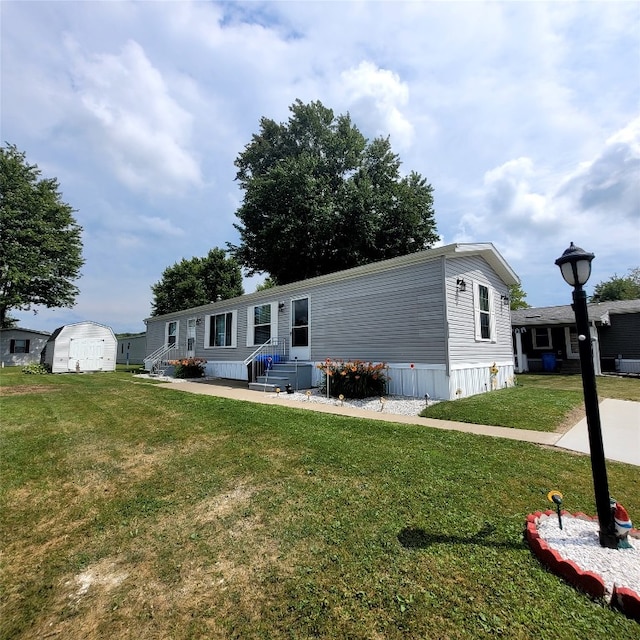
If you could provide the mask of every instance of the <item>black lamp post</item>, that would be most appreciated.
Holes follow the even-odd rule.
[[[600,529],[599,538],[601,546],[608,548],[618,548],[613,512],[610,501],[602,435],[593,358],[593,352],[590,334],[586,293],[583,288],[591,273],[591,262],[595,256],[572,244],[554,263],[560,267],[563,278],[573,288],[573,308],[575,315],[578,338],[584,397],[590,449],[590,454],[596,505]]]

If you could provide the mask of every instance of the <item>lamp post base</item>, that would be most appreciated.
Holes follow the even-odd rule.
[[[611,533],[605,532],[601,530],[599,533],[599,541],[601,546],[605,548],[614,549],[619,549],[619,540],[615,533]]]

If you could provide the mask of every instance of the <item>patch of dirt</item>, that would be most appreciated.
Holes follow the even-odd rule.
[[[125,571],[118,570],[115,562],[109,559],[105,559],[85,569],[71,581],[67,581],[64,585],[70,589],[69,599],[77,602],[91,590],[99,587],[103,592],[109,592],[126,580],[130,574]]]
[[[559,426],[556,430],[556,433],[560,433],[563,434],[567,432],[582,420],[586,415],[584,407],[580,406],[573,409],[566,415],[564,420]]]
[[[55,391],[59,391],[60,387],[49,385],[50,386],[36,385],[20,385],[22,386],[4,387],[0,386],[0,396],[8,396],[21,395],[45,393]]]

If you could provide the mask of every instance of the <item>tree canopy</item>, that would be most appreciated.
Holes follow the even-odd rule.
[[[152,304],[152,315],[160,315],[207,304],[218,299],[227,299],[243,294],[241,268],[233,257],[228,257],[224,249],[214,248],[203,258],[194,257],[189,260],[185,259],[164,270],[161,280],[152,286],[153,299]]]
[[[283,284],[429,248],[438,238],[434,219],[432,187],[415,171],[401,178],[399,157],[392,152],[388,138],[376,138],[369,142],[352,123],[348,114],[336,116],[319,102],[304,104],[299,99],[290,108],[291,115],[287,123],[279,124],[268,118],[261,118],[259,131],[236,159],[237,179],[245,193],[242,204],[236,213],[240,223],[234,225],[241,235],[239,245],[228,244],[231,252],[250,274],[266,271],[274,283]]]
[[[40,178],[41,173],[37,166],[28,164],[25,153],[18,150],[15,145],[7,144],[0,151],[0,289],[0,326],[5,327],[13,321],[8,315],[9,310],[24,310],[38,304],[49,308],[72,307],[79,290],[73,283],[80,276],[80,269],[83,264],[81,235],[82,229],[74,219],[74,209],[63,201],[56,178]]]
[[[629,270],[629,275],[625,277],[620,277],[614,274],[609,280],[598,283],[594,288],[594,292],[590,299],[591,302],[598,302],[622,300],[640,299],[640,266]]]
[[[509,289],[510,307],[511,310],[523,309],[530,308],[530,306],[526,301],[526,292],[522,288],[520,284],[510,285]]]

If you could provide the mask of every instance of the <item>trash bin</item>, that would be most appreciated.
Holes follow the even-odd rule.
[[[542,353],[542,359],[543,371],[548,372],[552,372],[556,370],[556,357],[554,353]]]

